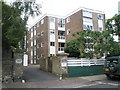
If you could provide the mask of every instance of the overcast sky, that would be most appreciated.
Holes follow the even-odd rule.
[[[79,7],[83,7],[92,9],[99,10],[105,12],[106,17],[107,19],[112,17],[113,16],[118,13],[118,3],[120,0],[36,0],[36,2],[42,4],[42,10],[41,8],[42,14],[40,16],[32,18],[29,19],[29,26],[33,25],[40,17],[46,13],[51,14],[62,16],[65,16],[75,10],[79,8]],[[10,1],[12,0],[8,0],[6,1]]]

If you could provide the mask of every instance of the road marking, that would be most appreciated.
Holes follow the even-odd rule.
[[[112,83],[106,83],[102,82],[98,82],[95,84],[83,85],[75,87],[73,88],[79,88],[92,86],[103,84],[105,85],[106,84],[116,86],[118,86],[118,84]]]
[[[106,84],[116,86],[120,85],[118,84],[112,83],[108,83],[98,82],[100,84]]]
[[[88,84],[90,85],[85,85],[74,87],[75,88],[87,87],[96,85],[100,85],[98,84]]]

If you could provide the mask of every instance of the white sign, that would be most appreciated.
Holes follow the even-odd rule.
[[[22,59],[16,59],[16,63],[19,64],[23,63],[22,62]]]
[[[28,55],[26,54],[24,54],[24,55],[23,59],[24,57],[23,62],[23,66],[28,66]]]
[[[62,68],[63,67],[67,67],[67,63],[66,62],[62,62],[64,63],[61,63]]]

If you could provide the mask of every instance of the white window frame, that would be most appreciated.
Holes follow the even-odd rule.
[[[41,47],[44,47],[44,43],[41,43]]]
[[[42,31],[41,34],[41,36],[44,36],[44,31]]]
[[[41,22],[41,24],[44,24],[44,19],[42,19]]]
[[[69,28],[67,31],[67,35],[69,35],[71,31]]]
[[[66,19],[66,23],[69,23],[70,21],[70,17],[67,17]]]

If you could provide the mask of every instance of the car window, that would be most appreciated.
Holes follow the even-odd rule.
[[[109,60],[108,58],[107,63],[107,64],[112,63],[112,62],[116,64],[118,64],[118,59],[111,59]]]

